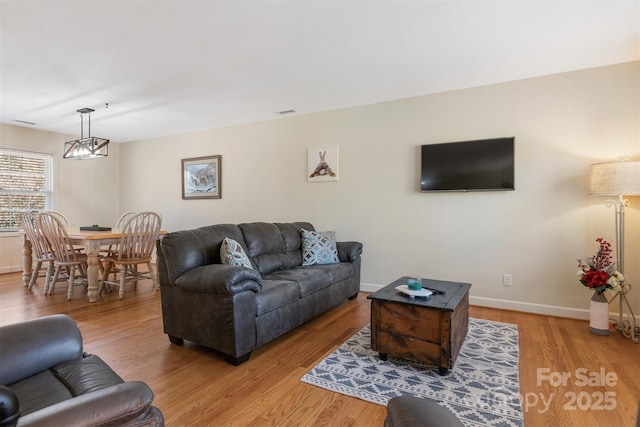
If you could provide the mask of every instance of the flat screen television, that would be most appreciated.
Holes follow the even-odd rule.
[[[515,137],[497,138],[421,145],[421,192],[468,191],[502,191],[515,190],[514,179],[514,147]]]

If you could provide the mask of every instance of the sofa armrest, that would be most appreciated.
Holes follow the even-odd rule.
[[[363,245],[361,242],[336,242],[337,247],[339,260],[342,262],[352,262],[356,260],[362,253]]]
[[[187,270],[177,278],[175,282],[177,287],[186,292],[193,293],[228,295],[233,295],[245,291],[259,292],[262,288],[262,277],[258,271],[244,267],[232,266],[225,264],[211,264]]]
[[[156,418],[156,422],[150,422],[144,425],[152,425],[162,426],[164,422],[159,411],[152,411],[153,393],[145,383],[137,381],[133,381],[116,385],[75,397],[28,414],[19,419],[19,427],[36,426],[73,426],[77,427],[88,426],[143,425],[140,421],[150,416]]]
[[[7,427],[12,427],[16,425],[20,414],[20,409],[17,395],[8,387],[0,385],[0,426]]]
[[[69,360],[82,358],[82,339],[81,334],[74,320],[67,315],[57,314],[0,327],[0,384],[5,385],[11,384]]]

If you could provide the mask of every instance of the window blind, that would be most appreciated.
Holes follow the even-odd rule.
[[[19,218],[20,212],[39,212],[50,209],[52,196],[52,156],[48,154],[37,153],[13,150],[0,149],[0,231],[14,231],[21,228]]]

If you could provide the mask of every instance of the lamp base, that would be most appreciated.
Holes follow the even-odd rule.
[[[615,296],[619,298],[619,318],[618,323],[615,328],[622,333],[625,337],[630,338],[633,343],[638,344],[638,335],[640,335],[640,329],[637,324],[636,319],[626,296],[631,289],[631,285],[627,283],[622,285],[622,290]],[[626,310],[628,314],[627,316],[624,315]]]

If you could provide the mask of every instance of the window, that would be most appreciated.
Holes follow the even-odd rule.
[[[19,216],[21,212],[30,211],[42,211],[50,209],[52,196],[52,156],[46,154],[0,149],[0,231],[14,231],[20,229]]]

